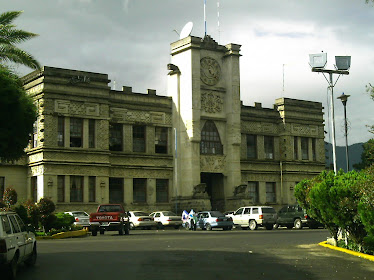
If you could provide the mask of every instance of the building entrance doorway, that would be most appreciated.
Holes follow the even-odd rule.
[[[206,185],[206,192],[207,192],[210,199],[212,210],[224,211],[225,210],[224,189],[224,177],[222,173],[208,173],[202,172],[200,178],[201,183],[205,183]]]

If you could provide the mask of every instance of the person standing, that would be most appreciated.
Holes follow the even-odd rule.
[[[196,214],[192,208],[189,214],[190,226],[190,230],[194,230],[195,232],[196,228],[196,223],[197,219]]]

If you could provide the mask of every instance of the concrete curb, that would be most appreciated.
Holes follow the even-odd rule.
[[[358,252],[353,251],[343,248],[342,248],[328,244],[327,245],[327,241],[323,241],[325,242],[320,242],[318,245],[331,249],[339,251],[352,255],[362,258],[372,261],[374,261],[374,255],[370,255]]]
[[[65,232],[58,233],[51,236],[37,236],[36,239],[59,239],[68,238],[79,237],[83,237],[88,235],[88,231],[84,229],[82,229],[83,230]]]

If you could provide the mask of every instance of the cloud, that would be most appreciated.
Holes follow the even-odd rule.
[[[123,8],[126,13],[130,12],[129,11],[129,6],[130,0],[123,0]]]

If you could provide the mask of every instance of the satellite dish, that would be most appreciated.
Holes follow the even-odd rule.
[[[182,39],[189,36],[191,33],[193,28],[193,24],[192,22],[188,22],[183,28],[180,34],[180,39]]]

